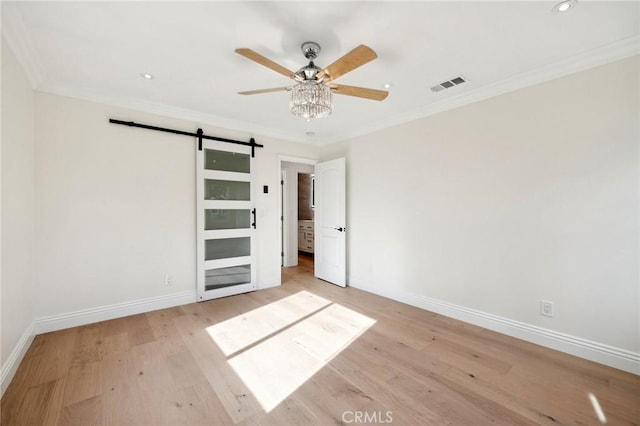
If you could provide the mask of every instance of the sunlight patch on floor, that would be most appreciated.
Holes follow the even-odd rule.
[[[330,301],[306,291],[301,291],[295,294],[214,325],[207,328],[209,334],[226,356],[233,354],[290,325],[310,314],[331,304]]]
[[[264,322],[271,324],[283,323],[282,331],[275,333],[271,332],[269,337],[229,358],[228,363],[252,392],[266,412],[269,412],[309,379],[333,358],[374,324],[375,320],[331,301],[325,308],[318,304],[319,300],[315,300],[313,306],[320,306],[320,310],[290,325],[293,314],[285,315],[290,321],[276,319],[282,314],[282,305],[276,305],[273,311],[269,310],[270,305],[260,308],[260,315],[254,315],[245,320],[230,319],[224,327],[224,336],[234,336],[245,332],[251,328],[251,323],[255,321],[257,327],[262,327]],[[220,338],[220,333],[210,332],[217,344],[219,339],[223,344],[235,349],[230,352],[236,354],[238,346],[236,339]],[[301,292],[306,299],[311,293]],[[300,312],[301,306],[296,306],[296,312]],[[254,333],[252,340],[260,333]],[[303,298],[291,300],[306,300]],[[232,325],[238,326],[235,330]],[[219,336],[217,341],[214,336]]]
[[[597,417],[601,424],[606,424],[607,420],[605,415],[602,409],[596,396],[592,393],[588,393],[588,397],[593,407]]]

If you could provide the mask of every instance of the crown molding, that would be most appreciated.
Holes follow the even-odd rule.
[[[203,112],[130,97],[114,95],[54,82],[49,79],[40,59],[39,55],[29,35],[17,5],[11,2],[2,2],[2,34],[28,76],[33,88],[39,91],[180,119],[240,132],[247,133],[247,129],[252,129],[250,136],[254,137],[258,135],[281,140],[320,146],[348,140],[368,134],[466,105],[591,68],[620,60],[640,53],[640,35],[632,36],[539,68],[535,70],[519,74],[489,85],[486,85],[405,113],[398,114],[371,124],[327,135],[320,135],[312,140],[290,133],[286,129],[257,125],[249,121],[239,120]]]
[[[199,124],[212,126],[242,133],[250,137],[268,137],[285,141],[304,143],[310,143],[303,138],[291,135],[278,129],[265,126],[261,126],[251,122],[233,119],[186,108],[177,107],[156,102],[148,101],[141,99],[116,95],[49,82],[47,82],[38,90],[41,92],[98,103],[106,105],[159,115],[171,118],[195,122]]]
[[[2,1],[0,6],[1,8],[1,33],[27,75],[33,89],[38,89],[47,79],[47,74],[43,66],[36,48],[29,35],[16,2],[6,2]]]
[[[247,129],[254,129],[250,136],[260,135],[293,142],[317,145],[326,145],[351,139],[456,108],[578,72],[617,61],[640,53],[640,36],[633,36],[571,57],[552,64],[505,79],[495,83],[428,105],[423,108],[378,121],[374,124],[343,132],[338,135],[314,139],[313,142],[278,129],[264,126],[259,126],[252,122],[237,120],[193,110],[137,99],[83,90],[77,88],[51,84],[45,84],[40,90],[44,92],[96,102],[200,123],[246,133]]]
[[[343,133],[339,138],[334,138],[333,143],[351,139],[439,113],[507,93],[555,79],[571,74],[624,59],[628,57],[640,54],[640,35],[636,35],[562,60],[533,70],[510,77],[492,84],[483,86],[474,90],[427,105],[423,108],[394,116],[371,125]]]

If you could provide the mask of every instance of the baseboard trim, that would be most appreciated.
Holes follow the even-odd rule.
[[[395,290],[386,290],[382,291],[353,283],[353,287],[436,313],[507,335],[605,365],[635,374],[640,376],[640,353],[634,352],[536,326],[450,303],[416,294]]]
[[[261,290],[277,287],[283,285],[279,282],[272,282],[268,283],[261,283],[257,289],[258,291]]]
[[[34,338],[38,334],[55,331],[116,318],[192,303],[196,302],[196,291],[187,291],[179,293],[154,297],[82,310],[70,313],[49,316],[36,319],[25,331],[1,368],[0,375],[0,397],[4,394],[15,374]]]
[[[35,331],[35,322],[32,322],[27,328],[10,354],[8,358],[2,366],[0,374],[0,398],[8,387],[33,340],[35,336],[34,329]]]
[[[37,334],[60,330],[83,325],[127,316],[196,302],[196,291],[187,291],[168,295],[154,297],[77,311],[69,313],[55,315],[39,318],[35,322],[35,333]]]

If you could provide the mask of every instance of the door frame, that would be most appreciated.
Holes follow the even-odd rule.
[[[289,208],[294,207],[295,214],[297,219],[297,197],[295,200],[295,206],[290,206],[288,200],[283,191],[283,185],[279,184],[279,215],[282,219],[280,222],[280,252],[281,266],[297,266],[297,261],[293,264],[286,261],[290,254],[289,246],[288,242],[293,238],[297,239],[297,225],[295,228],[296,230],[292,236],[290,231],[292,218],[288,217],[285,213]],[[295,163],[314,166],[320,161],[314,159],[278,154],[278,183],[284,179],[283,174],[283,162]],[[295,176],[297,186],[297,170]],[[297,244],[295,244],[296,250],[297,253]]]

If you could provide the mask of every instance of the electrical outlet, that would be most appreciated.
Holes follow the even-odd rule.
[[[169,274],[165,274],[164,284],[165,286],[169,286],[172,285],[173,281],[172,276]]]
[[[542,300],[540,302],[540,314],[544,316],[551,317],[553,317],[553,302]]]

